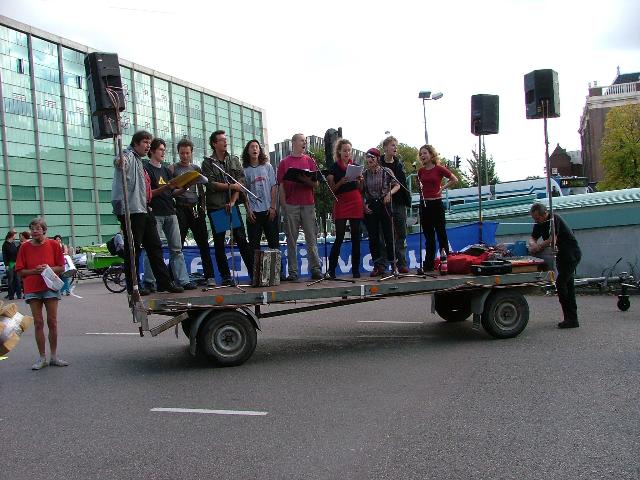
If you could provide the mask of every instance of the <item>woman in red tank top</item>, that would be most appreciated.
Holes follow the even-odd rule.
[[[458,181],[457,177],[441,164],[438,154],[432,145],[424,145],[419,149],[418,158],[423,166],[418,171],[418,177],[422,194],[422,203],[420,207],[420,219],[426,241],[426,254],[423,267],[424,271],[432,271],[434,267],[433,263],[436,253],[435,238],[437,234],[439,248],[449,254],[449,246],[446,232],[445,209],[442,200],[442,191],[447,188],[451,188]],[[443,185],[442,180],[448,178],[448,182]]]

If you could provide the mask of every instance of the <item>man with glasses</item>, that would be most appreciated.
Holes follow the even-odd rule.
[[[285,176],[290,167],[302,170],[317,171],[315,163],[312,158],[305,154],[306,146],[306,139],[303,134],[298,133],[292,136],[292,153],[281,161],[278,166],[277,177],[279,188],[279,196],[284,218],[287,243],[288,271],[287,281],[297,281],[298,275],[297,240],[300,226],[303,230],[309,259],[309,266],[314,280],[323,278],[317,248],[317,231],[314,190],[319,182],[303,174],[299,175],[297,181],[285,180]]]
[[[169,250],[169,265],[175,282],[185,290],[193,290],[197,287],[190,280],[182,250],[182,245],[178,220],[173,197],[175,191],[177,191],[172,183],[173,176],[167,166],[163,165],[166,149],[165,141],[156,137],[151,143],[149,153],[149,161],[144,163],[144,167],[150,179],[152,198],[150,203],[156,223],[159,237],[163,233],[166,239]],[[155,291],[155,279],[146,254],[144,258],[144,280],[145,288]]]
[[[370,277],[382,276],[386,270],[387,262],[383,260],[384,254],[380,246],[380,236],[383,235],[386,251],[386,257],[393,258],[391,203],[392,196],[400,189],[400,185],[394,178],[390,170],[380,165],[380,151],[376,148],[370,148],[366,155],[367,167],[363,173],[363,185],[365,222],[369,237],[370,251],[374,267]]]

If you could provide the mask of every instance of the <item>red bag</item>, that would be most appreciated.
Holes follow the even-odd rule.
[[[491,252],[486,251],[479,254],[481,255],[476,256],[463,253],[451,253],[447,256],[448,270],[448,274],[471,274],[471,265],[479,265],[490,256]],[[436,271],[439,270],[440,260],[438,257],[433,264]]]

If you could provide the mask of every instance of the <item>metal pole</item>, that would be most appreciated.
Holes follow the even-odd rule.
[[[551,172],[549,152],[549,146],[547,126],[548,104],[548,100],[544,100],[542,105],[545,145],[545,162],[546,168],[547,192],[549,208],[550,226],[550,236],[552,253],[555,253],[556,242],[555,241],[555,223],[553,213],[553,204],[552,197],[553,199],[551,184]]]
[[[482,202],[482,193],[481,170],[481,157],[482,135],[478,135],[478,147],[477,170],[478,194],[479,227],[479,243],[482,244],[483,242],[483,225]]]
[[[425,140],[425,144],[429,144],[428,139],[428,135],[426,119],[426,109],[425,100],[423,97],[423,110],[424,124]]]

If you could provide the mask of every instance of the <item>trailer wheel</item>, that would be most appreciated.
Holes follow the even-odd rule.
[[[525,328],[528,322],[529,314],[529,309],[528,304],[525,298],[520,292],[513,290],[495,290],[488,297],[485,303],[484,310],[481,316],[481,322],[485,330],[491,335],[496,338],[513,338],[520,334]]]
[[[434,293],[434,307],[437,314],[447,322],[460,322],[466,320],[471,314],[471,295],[464,292],[449,292],[445,293]]]
[[[206,357],[221,366],[235,366],[240,365],[250,358],[256,347],[257,341],[257,336],[255,328],[251,321],[240,312],[227,310],[210,316],[205,320],[198,333],[198,347]]]
[[[183,331],[183,332],[188,339],[190,338],[190,334],[191,326],[194,320],[190,315],[187,319],[183,320],[180,324]]]
[[[617,304],[617,308],[622,311],[627,311],[630,307],[630,300],[628,296],[626,296],[620,295]]]

